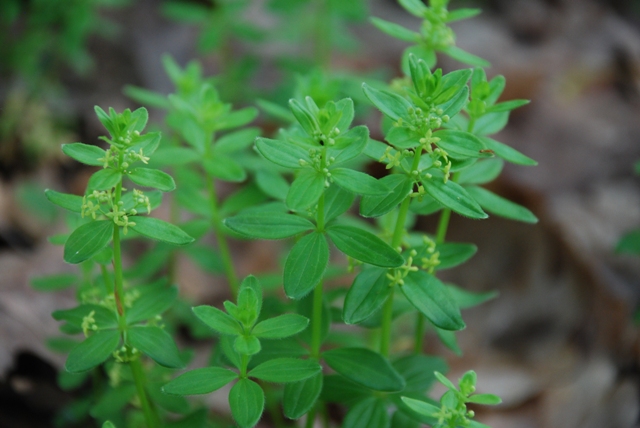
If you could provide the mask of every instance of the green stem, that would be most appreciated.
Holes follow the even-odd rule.
[[[212,215],[212,225],[222,260],[225,272],[233,299],[237,296],[239,286],[239,282],[234,268],[230,250],[226,237],[222,231],[221,222],[219,215],[218,202],[215,186],[215,179],[211,174],[207,173],[207,183]]]
[[[115,284],[114,291],[114,297],[119,317],[121,327],[123,327],[124,315],[124,306],[123,301],[124,297],[122,261],[120,235],[120,226],[114,223],[113,236],[113,257],[114,279]],[[118,210],[122,191],[122,182],[117,183],[114,200],[114,210]]]
[[[387,358],[389,354],[391,338],[391,329],[393,310],[393,298],[395,286],[392,286],[392,289],[383,307],[383,315],[381,328],[380,347],[380,353]],[[410,194],[403,201],[399,210],[392,238],[391,245],[395,250],[402,246],[402,241],[405,231],[405,224],[411,200]],[[414,155],[412,166],[412,171],[416,170],[419,164],[421,153],[421,149],[416,149]]]
[[[241,363],[240,372],[241,378],[246,378],[247,376],[247,368],[249,360],[249,357],[246,355],[241,355]]]
[[[145,389],[146,379],[145,374],[139,359],[135,359],[129,362],[138,395],[143,411],[148,428],[155,428],[159,426],[159,419],[154,406],[148,399]]]
[[[317,404],[308,412],[305,427],[306,428],[313,428],[317,411],[317,408],[318,404]]]

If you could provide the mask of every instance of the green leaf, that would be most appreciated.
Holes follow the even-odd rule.
[[[289,110],[285,108],[278,104],[262,99],[256,99],[256,104],[266,113],[274,118],[279,120],[285,123],[290,123],[295,121],[295,118]]]
[[[280,174],[275,171],[265,169],[261,169],[256,172],[255,179],[255,183],[260,190],[270,197],[281,201],[285,200],[290,187],[289,184]]]
[[[214,145],[214,155],[230,154],[248,147],[253,143],[260,133],[260,128],[247,128],[241,130],[229,133],[219,138]]]
[[[345,428],[386,428],[390,427],[390,420],[386,405],[385,400],[377,397],[368,397],[351,408],[345,417],[342,427]]]
[[[36,290],[41,291],[55,291],[67,288],[77,283],[78,283],[78,275],[72,274],[59,274],[55,275],[50,275],[36,278],[32,278],[30,282],[32,287]]]
[[[440,329],[436,327],[435,329],[438,337],[443,344],[457,356],[461,356],[464,354],[458,344],[455,332],[447,330]]]
[[[164,381],[160,382],[149,382],[146,387],[150,400],[153,402],[159,407],[172,413],[184,415],[190,412],[191,407],[189,402],[185,397],[181,396],[165,394],[163,393],[161,388]]]
[[[389,92],[376,89],[364,83],[362,86],[364,92],[367,97],[381,112],[395,121],[401,118],[410,123],[409,110],[412,106],[407,100],[396,94]]]
[[[93,418],[100,419],[104,419],[114,415],[120,413],[128,403],[136,394],[136,388],[134,384],[123,384],[103,391],[96,404],[91,408],[90,413]]]
[[[327,157],[336,159],[332,163],[333,166],[353,159],[360,155],[364,150],[369,139],[369,129],[365,126],[357,126],[346,132],[342,133],[335,139],[335,143],[333,146],[329,146],[327,152]]]
[[[496,405],[502,402],[501,398],[493,394],[476,394],[467,398],[467,402],[485,405]]]
[[[96,105],[94,106],[94,110],[98,118],[102,124],[112,137],[115,137],[116,132],[112,121],[110,117],[103,109]]]
[[[132,132],[132,133],[136,131],[142,133],[148,121],[148,112],[145,107],[141,107],[131,112],[130,120],[126,129]]]
[[[309,322],[307,318],[297,314],[284,314],[260,322],[253,327],[252,334],[261,339],[280,339],[295,335],[306,328]]]
[[[381,183],[391,190],[387,194],[372,196],[366,195],[361,199],[360,210],[360,214],[365,217],[377,217],[386,214],[392,210],[406,198],[412,191],[414,181],[405,175],[401,174],[391,174],[380,179]]]
[[[68,156],[84,164],[94,166],[103,166],[105,162],[106,152],[101,148],[96,146],[79,143],[75,143],[71,144],[62,144],[62,151]],[[97,160],[102,158],[104,160]]]
[[[325,189],[325,176],[321,173],[315,170],[304,168],[298,175],[293,182],[286,198],[286,203],[289,208],[295,211],[303,211],[310,206],[316,204]]]
[[[450,284],[446,284],[450,294],[456,302],[458,306],[462,309],[474,307],[479,305],[489,300],[493,299],[497,297],[499,293],[496,291],[491,291],[479,293],[474,293],[467,291],[463,289]]]
[[[134,301],[132,307],[126,311],[126,319],[128,324],[133,324],[141,321],[150,319],[160,314],[169,309],[177,297],[178,293],[177,287],[173,286],[154,292],[146,293]]]
[[[140,136],[137,140],[129,149],[139,153],[141,151],[148,157],[152,156],[152,154],[155,159],[155,153],[159,146],[161,141],[162,136],[160,132],[151,132]]]
[[[498,156],[509,162],[516,164],[528,166],[533,166],[538,165],[536,161],[523,154],[507,145],[497,141],[488,137],[481,137],[481,140],[489,150],[491,150]]]
[[[234,385],[229,394],[229,404],[233,418],[241,428],[250,428],[256,425],[262,414],[264,407],[264,392],[258,384],[246,378],[240,380]]]
[[[325,191],[324,200],[325,222],[328,222],[348,211],[355,199],[355,194],[349,191],[343,189],[338,186],[331,186]]]
[[[439,382],[441,383],[445,386],[450,390],[456,392],[457,390],[456,386],[440,372],[436,371],[434,373]]]
[[[481,13],[481,9],[477,8],[463,8],[449,11],[446,19],[447,22],[452,22],[470,18],[476,16]]]
[[[309,412],[316,402],[322,390],[323,380],[323,374],[320,372],[315,375],[298,382],[287,383],[284,388],[283,405],[283,410],[286,417],[290,419],[297,419]]]
[[[122,174],[117,170],[109,168],[105,169],[102,169],[96,172],[91,176],[87,185],[87,192],[89,193],[95,190],[108,190],[116,186],[120,182],[122,178]]]
[[[399,374],[383,356],[366,348],[339,348],[324,352],[323,357],[325,361],[333,370],[352,381],[371,389],[378,391],[391,392],[395,392],[403,390],[405,386],[405,381]]]
[[[70,194],[62,193],[52,190],[46,188],[45,193],[48,200],[54,204],[73,212],[80,213],[82,212],[82,197],[80,196]]]
[[[221,130],[239,127],[247,124],[251,122],[256,118],[258,114],[258,110],[254,107],[247,107],[240,110],[234,111],[216,119],[213,124],[213,130]]]
[[[58,310],[53,312],[52,316],[55,320],[67,322],[81,330],[83,319],[88,316],[93,312],[92,318],[93,317],[98,328],[99,329],[108,329],[117,327],[118,323],[115,315],[113,311],[103,306],[92,304],[83,304],[74,308],[65,310]]]
[[[120,332],[116,330],[101,330],[93,334],[88,338],[73,349],[70,353],[65,364],[65,368],[68,372],[75,373],[85,371],[93,368],[100,364],[110,357],[112,353],[118,346],[120,342]]]
[[[402,357],[393,362],[393,366],[402,376],[406,382],[406,386],[403,392],[416,392],[423,393],[431,388],[436,379],[433,371],[439,371],[444,372],[448,371],[448,366],[443,358],[416,354]]]
[[[361,400],[374,394],[372,390],[350,380],[338,374],[324,376],[323,387],[320,397],[322,401],[340,403],[349,406],[355,405]]]
[[[283,280],[285,293],[289,298],[297,300],[307,295],[321,280],[327,265],[329,258],[329,248],[325,236],[320,233],[314,232],[305,236],[298,241],[291,250],[285,263]]]
[[[417,17],[421,18],[425,18],[426,14],[428,10],[424,3],[420,0],[399,0],[400,5],[408,12]]]
[[[181,359],[177,348],[170,334],[158,327],[152,326],[136,326],[130,328],[127,332],[127,343],[152,359],[162,366],[170,368],[183,368],[184,364]]]
[[[64,250],[64,260],[68,263],[77,264],[87,260],[97,254],[110,242],[113,232],[114,223],[109,220],[90,221],[73,231],[65,243]]]
[[[350,226],[332,225],[327,228],[327,233],[332,241],[340,251],[347,255],[363,262],[382,267],[400,267],[404,262],[403,257],[396,251],[378,237],[370,233],[358,228]]]
[[[356,277],[345,298],[343,312],[342,316],[346,324],[356,324],[366,319],[378,310],[387,299],[391,292],[391,287],[389,287],[389,279],[386,277],[387,269],[370,267],[362,270]]]
[[[101,428],[116,428],[116,427],[112,422],[107,420],[107,421],[104,422]]]
[[[475,55],[469,53],[457,47],[452,45],[453,46],[448,46],[440,50],[452,58],[456,60],[470,65],[477,66],[485,68],[491,67],[491,63]]]
[[[467,168],[460,171],[457,181],[460,184],[484,184],[493,181],[499,175],[503,168],[504,164],[503,159],[488,159],[479,161]]]
[[[438,244],[435,250],[439,252],[439,257],[440,263],[437,267],[438,270],[451,268],[459,265],[470,259],[477,251],[477,246],[473,244],[448,242],[446,243]],[[415,259],[420,259],[421,255],[421,251]],[[428,254],[424,254],[425,258]]]
[[[498,103],[488,108],[487,107],[487,112],[497,112],[510,111],[530,103],[529,100],[518,99],[520,100],[512,100],[504,102]]]
[[[224,335],[236,335],[243,334],[243,329],[239,322],[226,313],[217,308],[206,305],[202,305],[193,308],[193,311],[196,316],[208,326],[214,330]]]
[[[213,176],[222,180],[232,182],[243,182],[246,178],[246,172],[240,164],[230,157],[222,155],[214,157],[216,159],[204,159],[203,164],[206,171]]]
[[[234,340],[233,347],[234,351],[240,356],[252,356],[259,353],[262,349],[260,341],[256,336],[252,335],[243,335],[237,336]]]
[[[320,131],[320,127],[315,117],[298,101],[294,99],[289,99],[289,105],[290,109],[293,114],[298,122],[302,127],[308,135],[313,136],[316,132]]]
[[[636,229],[626,233],[617,244],[615,250],[617,253],[636,254],[640,254],[640,229]]]
[[[123,91],[126,96],[134,100],[140,104],[150,107],[168,110],[170,108],[170,104],[165,95],[142,88],[131,85],[126,85]]]
[[[238,374],[230,370],[219,367],[207,367],[189,371],[177,377],[162,387],[162,391],[167,394],[184,395],[189,395],[208,394],[221,388],[233,380],[238,378]]]
[[[172,166],[172,167],[185,165],[197,161],[201,159],[201,155],[193,149],[186,147],[160,147],[154,154],[152,161],[154,166]]]
[[[243,235],[256,239],[281,239],[291,237],[315,228],[314,224],[302,217],[292,214],[281,214],[275,215],[270,212],[264,212],[256,211],[254,212],[244,213],[224,220],[224,224],[232,230]]]
[[[473,199],[465,189],[453,181],[449,180],[445,183],[438,176],[431,179],[426,179],[422,181],[427,193],[443,205],[451,209],[457,213],[464,216],[476,219],[483,219],[488,217],[477,202]]]
[[[385,140],[395,147],[399,149],[410,149],[418,145],[421,137],[416,131],[411,131],[408,127],[402,126],[393,126],[385,136]]]
[[[360,195],[380,195],[387,194],[389,191],[388,187],[382,182],[367,174],[347,168],[335,168],[330,170],[331,177],[337,185],[344,189]]]
[[[473,128],[470,132],[472,132],[479,137],[496,133],[502,130],[508,122],[510,112],[505,112],[487,113],[477,119]]]
[[[433,405],[424,401],[414,399],[406,397],[401,397],[402,401],[413,410],[418,413],[422,415],[431,417],[432,416],[440,411],[440,408]]]
[[[445,150],[449,156],[455,159],[464,159],[470,157],[478,158],[487,156],[482,151],[486,149],[483,143],[474,135],[465,131],[453,130],[441,130],[433,133],[433,136],[441,139],[436,144],[441,148]]]
[[[255,143],[258,151],[268,160],[278,165],[288,168],[298,169],[302,166],[300,161],[303,160],[304,162],[311,163],[308,150],[305,149],[289,142],[264,138],[257,138]]]
[[[135,183],[141,186],[156,188],[164,192],[169,192],[175,190],[175,182],[170,175],[160,170],[140,167],[132,170],[128,173],[128,177]]]
[[[446,287],[435,276],[419,270],[419,271],[410,272],[404,279],[404,284],[400,287],[408,300],[437,327],[447,330],[460,330],[465,328],[458,306]]]
[[[322,368],[316,360],[305,360],[293,358],[277,358],[265,362],[259,365],[249,372],[247,375],[267,382],[276,383],[281,383],[298,382],[313,376],[321,372]]]
[[[194,239],[177,226],[156,218],[143,216],[136,216],[128,218],[136,224],[134,225],[130,225],[129,228],[140,234],[149,238],[157,240],[178,246],[190,244]]]
[[[378,29],[387,34],[398,39],[409,42],[416,43],[420,38],[420,34],[413,31],[407,29],[397,24],[384,20],[374,17],[370,18],[370,20]]]
[[[499,196],[483,188],[475,186],[470,186],[466,189],[472,197],[479,203],[482,208],[489,212],[499,216],[528,223],[537,223],[538,219],[531,211],[524,207]]]

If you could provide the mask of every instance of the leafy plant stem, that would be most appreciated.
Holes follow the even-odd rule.
[[[221,223],[219,215],[217,195],[215,187],[214,177],[209,174],[207,174],[208,191],[212,214],[212,225],[222,260],[232,296],[235,300],[239,288],[238,279],[235,272],[229,248],[228,242],[221,229]]]
[[[155,428],[159,426],[158,422],[159,420],[157,413],[152,403],[148,399],[145,390],[145,386],[146,380],[140,359],[135,359],[129,362],[138,395],[143,411],[145,417],[146,423],[149,428]]]
[[[383,356],[388,357],[389,353],[391,337],[391,327],[393,311],[393,298],[395,287],[393,285],[391,291],[384,305],[381,329],[380,346],[380,352]],[[408,195],[403,201],[399,209],[391,244],[392,248],[397,249],[401,247],[402,241],[405,231],[405,224],[411,200],[411,195]],[[414,154],[411,171],[417,170],[419,163],[421,154],[421,150],[416,149]]]
[[[317,405],[316,405],[308,412],[305,425],[305,428],[313,428],[315,420],[317,409]]]
[[[322,324],[323,285],[321,280],[315,287],[313,297],[313,309],[311,322],[312,326],[311,356],[316,359],[320,359],[321,336]],[[317,230],[321,232],[324,230],[324,224],[325,220],[324,213],[325,198],[323,193],[318,202],[316,216]]]
[[[114,223],[113,238],[113,262],[115,286],[114,291],[114,296],[119,318],[124,320],[124,312],[123,299],[124,297],[123,284],[122,258],[121,254],[120,231],[120,227]],[[122,180],[116,186],[114,201],[114,206],[118,209],[122,191]]]
[[[241,378],[246,378],[247,374],[247,368],[249,360],[249,356],[245,355],[241,355],[241,363],[240,372]]]

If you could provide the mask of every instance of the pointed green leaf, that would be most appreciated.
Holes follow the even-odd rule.
[[[177,226],[156,218],[143,216],[135,216],[128,219],[136,224],[128,227],[140,234],[149,238],[175,245],[186,245],[194,241],[194,239]]]
[[[178,293],[177,287],[174,286],[154,292],[146,293],[134,301],[131,308],[126,311],[126,319],[128,324],[133,324],[141,321],[146,320],[161,314],[170,307],[177,297]]]
[[[204,159],[203,164],[206,171],[213,176],[222,180],[232,182],[243,182],[246,178],[246,172],[241,165],[229,156],[220,155],[215,157],[215,159]]]
[[[438,270],[450,268],[460,265],[468,260],[477,252],[477,247],[473,244],[448,242],[446,243],[438,244],[435,250],[439,252],[439,257],[440,263],[437,267]],[[420,250],[416,259],[420,259],[421,255]],[[424,254],[425,258],[428,254]]]
[[[170,175],[162,171],[155,169],[140,167],[132,170],[128,173],[128,177],[135,183],[141,186],[156,188],[164,192],[169,192],[175,189],[175,182]]]
[[[378,195],[372,196],[366,195],[361,199],[360,210],[360,214],[365,217],[377,217],[386,214],[398,206],[411,192],[413,187],[414,181],[405,175],[401,174],[391,174],[380,179],[380,182],[391,190],[385,195]]]
[[[285,200],[290,187],[289,183],[276,171],[264,169],[261,169],[256,172],[255,179],[255,183],[260,190],[270,197],[281,201]]]
[[[208,326],[214,330],[224,335],[238,335],[243,333],[243,329],[239,322],[229,315],[217,308],[206,305],[193,307],[193,311],[196,316]]]
[[[417,17],[421,18],[425,18],[426,14],[428,10],[424,3],[420,0],[399,0],[400,5],[408,12]]]
[[[401,266],[404,262],[403,257],[396,251],[378,237],[370,233],[358,228],[350,226],[333,225],[327,228],[327,233],[332,241],[340,251],[353,258],[376,266],[385,267],[396,267]]]
[[[487,107],[487,112],[497,112],[510,111],[528,104],[531,102],[528,100],[524,100],[520,99],[518,100],[512,100],[504,102],[498,103],[488,108]]]
[[[82,324],[85,317],[91,316],[95,321],[95,323],[99,330],[104,329],[116,328],[118,324],[114,311],[103,306],[92,304],[83,304],[74,308],[65,310],[58,310],[53,312],[52,316],[55,320],[64,321],[76,327],[81,330]]]
[[[260,128],[248,128],[226,134],[217,140],[214,145],[214,154],[219,155],[232,153],[246,148],[250,146],[260,134]]]
[[[418,145],[421,137],[416,131],[411,131],[408,127],[402,126],[393,126],[390,130],[385,137],[385,140],[395,147],[399,149],[410,149]]]
[[[446,287],[434,276],[426,272],[420,271],[410,272],[404,279],[404,284],[400,287],[408,300],[437,327],[447,330],[460,330],[465,328],[458,306]]]
[[[93,368],[100,364],[110,357],[112,353],[118,346],[120,342],[120,332],[116,330],[101,330],[93,334],[88,338],[73,349],[70,353],[64,366],[68,372],[75,373],[85,371]]]
[[[296,169],[301,168],[301,160],[310,164],[311,161],[308,150],[289,142],[264,138],[256,138],[256,148],[265,158],[274,163],[283,167]]]
[[[68,263],[77,264],[89,259],[100,252],[110,241],[112,237],[114,225],[112,221],[108,220],[91,221],[83,225],[73,231],[65,243],[64,250],[64,260]]]
[[[369,139],[369,129],[365,126],[358,126],[351,129],[347,132],[341,133],[335,140],[335,144],[328,147],[327,156],[329,158],[333,157],[335,159],[332,163],[333,166],[353,159],[360,155],[364,150]]]
[[[122,178],[122,174],[117,170],[109,168],[105,169],[102,169],[96,172],[91,176],[87,185],[87,192],[90,192],[94,190],[108,190],[116,186],[120,182]]]
[[[68,156],[84,164],[94,166],[103,166],[105,162],[104,159],[107,153],[101,148],[93,145],[89,145],[81,143],[75,143],[71,144],[62,144],[62,151]]]
[[[485,405],[496,405],[502,402],[501,398],[493,394],[475,394],[467,398],[467,402]]]
[[[303,211],[310,206],[316,204],[325,189],[325,176],[318,171],[306,168],[300,172],[293,182],[287,195],[286,202],[287,206],[293,210],[298,211]]]
[[[381,112],[395,121],[401,118],[407,122],[411,122],[409,115],[409,110],[412,106],[409,102],[397,94],[376,89],[364,83],[363,83],[362,87],[367,97]]]
[[[291,250],[285,263],[283,280],[285,293],[291,299],[300,299],[308,294],[321,280],[327,265],[329,257],[329,248],[325,237],[322,233],[313,232],[300,239]]]
[[[427,193],[444,206],[451,209],[457,213],[464,216],[476,219],[483,219],[488,217],[477,202],[473,199],[465,189],[449,179],[445,184],[442,179],[438,177],[433,178],[423,180],[423,184]]]
[[[240,127],[245,125],[251,122],[256,118],[258,114],[258,110],[254,107],[247,107],[242,109],[231,112],[221,117],[216,119],[213,124],[213,130],[221,130]]]
[[[440,50],[452,58],[463,63],[475,66],[486,68],[491,67],[491,63],[475,55],[469,53],[457,47],[452,45],[453,46],[448,46]]]
[[[136,394],[136,388],[134,384],[121,384],[117,386],[103,391],[96,404],[90,409],[90,414],[93,418],[100,419],[104,419],[114,415],[120,413],[128,403]]]
[[[232,388],[229,394],[229,404],[233,418],[241,428],[251,428],[257,424],[262,414],[264,407],[264,392],[258,384],[246,378],[238,381]]]
[[[460,184],[484,184],[492,181],[498,177],[504,166],[504,160],[497,158],[492,159],[486,159],[477,162],[473,165],[460,171],[457,181]]]
[[[298,382],[313,376],[321,372],[322,368],[317,361],[309,359],[305,360],[294,358],[277,358],[265,362],[259,365],[249,372],[249,376],[268,382],[275,383],[281,383]]]
[[[136,326],[131,328],[127,332],[127,343],[152,359],[162,366],[170,368],[183,368],[184,364],[180,357],[179,352],[171,335],[161,328],[153,326]]]
[[[391,289],[388,278],[386,277],[387,269],[371,267],[363,270],[357,275],[345,298],[344,306],[342,315],[346,324],[356,324],[366,319],[378,310],[390,295]]]
[[[360,195],[380,195],[387,194],[389,191],[388,187],[382,182],[365,173],[346,168],[335,168],[330,170],[331,176],[335,183],[336,184],[344,189]]]
[[[241,234],[256,239],[281,239],[291,237],[315,228],[314,224],[302,217],[292,214],[283,214],[273,215],[273,213],[256,211],[237,215],[224,220],[224,224],[232,230]]]
[[[406,386],[403,392],[416,392],[423,393],[431,388],[436,379],[433,371],[439,371],[444,372],[448,371],[448,366],[443,358],[417,354],[413,354],[402,357],[393,362],[393,366],[402,376],[406,382]]]
[[[80,213],[82,212],[82,197],[80,196],[70,194],[62,193],[52,190],[46,188],[45,193],[48,200],[56,205],[73,212]]]
[[[339,374],[363,386],[377,391],[392,392],[402,391],[405,386],[405,381],[391,365],[386,358],[375,352],[365,348],[346,348],[337,348],[323,353],[323,357],[326,363]]]
[[[468,192],[480,205],[484,209],[489,212],[499,216],[528,223],[537,223],[538,221],[537,217],[529,210],[522,206],[497,195],[484,188],[475,186],[470,186],[466,188]]]
[[[261,351],[261,346],[260,342],[258,338],[254,336],[237,336],[234,342],[233,347],[236,352],[241,355],[249,356],[257,354]]]
[[[384,20],[374,17],[370,18],[370,20],[378,29],[387,34],[398,39],[409,42],[416,43],[420,38],[420,34],[413,31],[407,29],[397,24]]]
[[[289,106],[291,111],[295,117],[298,122],[302,127],[308,135],[313,136],[316,132],[320,131],[320,127],[315,117],[298,101],[292,98],[289,102]]]
[[[462,309],[473,307],[477,306],[489,300],[493,299],[497,297],[499,293],[496,291],[491,291],[479,293],[474,293],[467,291],[463,289],[450,284],[446,284],[450,294],[456,302],[458,306]]]
[[[177,377],[162,387],[162,391],[167,394],[184,395],[190,395],[207,394],[223,387],[233,380],[238,378],[238,374],[230,370],[220,367],[207,367],[189,371]]]
[[[379,428],[390,428],[390,419],[385,400],[377,397],[368,397],[351,408],[345,417],[342,427],[345,428],[370,428],[374,427]]]
[[[428,416],[430,417],[439,412],[440,408],[433,405],[424,401],[414,399],[406,397],[401,397],[402,401],[413,410],[418,413],[424,416]]]
[[[315,404],[321,392],[323,383],[323,374],[320,372],[315,375],[298,382],[287,383],[284,388],[283,405],[283,410],[286,417],[290,419],[298,419],[307,413]]]
[[[484,136],[497,133],[503,129],[508,122],[510,111],[503,112],[487,113],[478,118],[475,123],[471,132],[478,136]]]
[[[507,145],[488,137],[481,137],[481,140],[489,150],[491,150],[498,156],[509,162],[516,164],[528,166],[533,166],[538,165],[536,161],[523,154]]]
[[[463,8],[449,11],[446,19],[447,22],[452,22],[456,21],[470,18],[476,16],[481,13],[481,9],[477,8]]]
[[[447,155],[455,159],[464,159],[470,157],[484,157],[487,155],[482,151],[486,149],[483,143],[474,135],[465,131],[453,130],[442,130],[434,132],[433,136],[441,139],[436,144],[447,152]]]
[[[280,339],[295,335],[306,328],[309,322],[307,318],[297,314],[285,314],[264,320],[255,325],[251,333],[257,337],[263,339]]]
[[[436,332],[438,337],[443,344],[457,356],[462,356],[463,354],[461,349],[458,344],[458,343],[455,331],[445,330],[435,327]]]
[[[349,191],[343,189],[338,186],[331,186],[325,191],[324,197],[325,219],[326,223],[348,211],[355,199],[355,194]]]

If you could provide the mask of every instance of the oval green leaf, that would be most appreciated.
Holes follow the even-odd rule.
[[[153,326],[137,326],[130,328],[127,332],[127,343],[152,359],[162,366],[170,368],[182,368],[185,366],[180,357],[179,352],[170,334],[161,328]]]
[[[327,265],[329,258],[329,248],[325,237],[322,233],[313,232],[300,239],[291,250],[285,263],[283,280],[285,293],[291,299],[300,299],[307,295],[321,280]]]
[[[100,364],[110,357],[112,353],[118,346],[120,342],[120,333],[116,330],[102,330],[93,334],[88,338],[73,349],[70,353],[64,366],[68,372],[75,373],[85,371],[93,368]]]
[[[360,195],[383,195],[388,193],[389,189],[384,183],[365,173],[346,168],[336,168],[330,170],[331,177],[337,185],[344,189]]]
[[[257,424],[262,414],[264,407],[264,392],[258,384],[246,378],[238,381],[232,388],[229,394],[229,404],[233,418],[241,428],[251,428]]]
[[[327,228],[327,233],[332,241],[340,251],[347,255],[363,262],[382,267],[400,267],[404,262],[404,258],[396,251],[378,237],[361,229],[351,226],[333,225]]]
[[[389,280],[386,276],[388,269],[370,267],[360,272],[356,277],[345,298],[342,316],[346,324],[356,324],[366,319],[378,310],[386,300],[390,294]]]
[[[212,306],[204,305],[193,307],[193,311],[196,316],[208,326],[212,329],[222,334],[229,335],[238,335],[243,333],[243,329],[239,322],[226,313],[219,309]]]
[[[326,363],[339,374],[363,386],[377,391],[392,392],[397,392],[403,390],[405,386],[405,381],[400,375],[391,365],[388,360],[381,355],[375,352],[365,348],[354,348],[345,347],[331,350],[323,353],[323,357]]]
[[[265,362],[259,365],[249,372],[249,376],[268,382],[277,383],[281,383],[298,382],[311,377],[321,372],[322,368],[317,361],[309,359],[305,360],[294,358],[277,358]]]
[[[489,216],[484,212],[480,206],[469,194],[463,187],[450,180],[444,183],[442,179],[438,177],[423,180],[423,184],[427,193],[443,205],[461,215],[476,219],[483,219]]]
[[[177,226],[159,219],[151,217],[137,216],[128,218],[136,224],[128,226],[136,232],[146,237],[179,246],[189,244],[194,241],[194,239]]]
[[[306,328],[309,322],[307,318],[297,314],[284,314],[260,322],[253,327],[252,334],[261,339],[280,339],[295,335]]]
[[[68,156],[84,164],[94,166],[103,166],[105,162],[104,159],[107,153],[101,148],[96,146],[79,143],[75,143],[71,144],[62,144],[62,151]]]
[[[281,214],[275,215],[269,212],[261,212],[253,211],[253,212],[241,214],[237,216],[225,219],[224,224],[232,230],[246,236],[256,239],[281,239],[291,237],[315,228],[314,224],[302,217],[291,214]]]
[[[290,419],[298,419],[307,413],[315,404],[322,390],[323,380],[323,374],[320,372],[315,375],[298,382],[287,383],[284,388],[283,405],[283,410],[286,417]]]
[[[77,264],[89,259],[98,253],[110,242],[113,232],[114,223],[109,220],[99,220],[84,224],[71,233],[64,246],[64,260],[68,263]]]
[[[45,193],[48,200],[56,205],[73,212],[80,213],[82,212],[82,197],[77,195],[62,193],[52,190],[46,188]]]
[[[156,188],[164,192],[168,192],[174,190],[176,186],[172,177],[168,174],[160,170],[141,167],[132,170],[128,173],[128,177],[135,183],[142,186]]]
[[[537,217],[528,209],[522,206],[497,195],[490,191],[481,187],[474,186],[470,186],[466,188],[470,195],[487,211],[493,214],[510,219],[530,223],[537,223],[538,221]]]
[[[163,386],[162,391],[167,394],[184,395],[190,395],[207,394],[221,388],[238,377],[238,374],[230,370],[219,367],[206,367],[189,371],[179,376]]]

